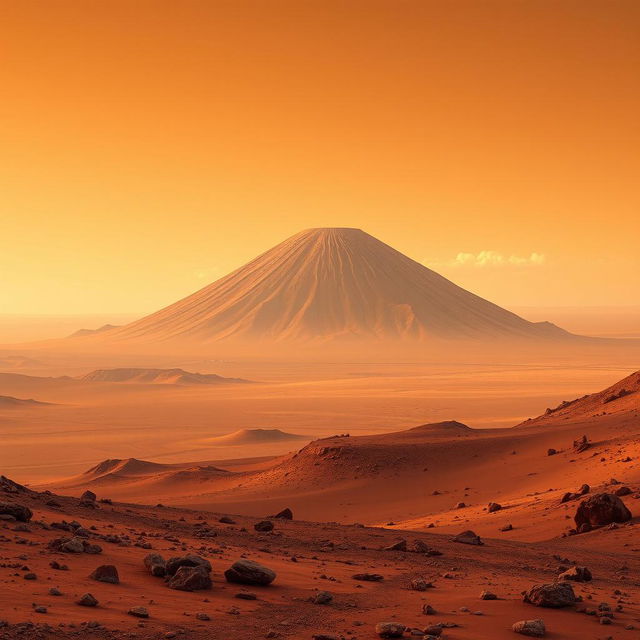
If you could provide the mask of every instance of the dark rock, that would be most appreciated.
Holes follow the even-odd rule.
[[[309,600],[315,604],[323,605],[331,603],[333,600],[333,596],[330,592],[324,591],[319,591]]]
[[[592,580],[592,575],[589,569],[585,567],[581,566],[573,566],[560,574],[558,577],[558,580],[566,580],[578,582],[587,582]]]
[[[547,451],[547,455],[550,456],[555,455],[558,453],[556,449],[552,448],[549,448]]]
[[[80,500],[83,502],[95,502],[97,497],[95,493],[89,490],[87,490],[80,496]]]
[[[233,583],[264,586],[268,585],[274,581],[276,577],[276,573],[270,569],[256,562],[245,559],[240,559],[233,564],[224,574],[227,581]]]
[[[577,601],[572,586],[566,582],[560,582],[533,586],[523,597],[523,601],[536,606],[550,608],[560,608],[572,605]]]
[[[433,588],[433,583],[423,578],[415,578],[411,580],[410,586],[412,590],[419,591],[425,591],[430,588]]]
[[[29,522],[33,515],[31,510],[27,507],[23,505],[15,503],[0,502],[0,515],[6,515],[11,516],[17,520],[23,522]]]
[[[147,569],[152,576],[160,577],[164,577],[166,574],[166,562],[160,554],[156,553],[151,553],[144,557],[144,564]]]
[[[451,538],[451,541],[459,543],[467,544],[472,545],[482,545],[483,543],[478,535],[476,535],[472,530],[467,530]]]
[[[206,589],[210,588],[212,584],[209,571],[203,566],[180,566],[172,577],[168,581],[168,587],[172,589],[184,591],[192,591]]]
[[[593,495],[580,503],[574,518],[576,524],[578,528],[583,524],[587,523],[592,526],[601,526],[613,523],[619,523],[626,522],[632,518],[632,514],[619,497],[613,494],[607,493],[600,493]]]
[[[132,616],[140,618],[149,618],[149,613],[146,607],[142,606],[136,606],[129,609],[127,613]]]
[[[81,606],[94,607],[98,605],[98,601],[93,595],[89,593],[85,593],[77,600],[77,604]]]
[[[580,488],[577,493],[581,496],[584,495],[588,494],[590,491],[590,487],[589,485],[585,483]]]
[[[272,518],[283,519],[292,520],[293,518],[293,513],[291,509],[287,508],[286,508],[273,516],[268,516]]]
[[[378,582],[384,580],[384,578],[382,575],[374,573],[358,573],[351,576],[354,580],[370,582]]]
[[[399,623],[393,622],[381,622],[376,624],[375,630],[378,635],[383,638],[393,638],[402,637],[406,628],[405,625]]]
[[[498,504],[500,503],[491,502],[488,505],[487,509],[489,513],[492,513],[498,511],[502,509],[502,505]]]
[[[94,580],[106,583],[113,584],[119,584],[119,577],[117,569],[114,565],[101,565],[92,572],[89,577]]]
[[[629,487],[625,486],[621,486],[623,487],[619,487],[615,492],[615,495],[620,497],[628,495],[632,493],[632,491]]]
[[[202,567],[209,573],[212,569],[210,562],[202,557],[195,554],[188,554],[184,556],[170,558],[166,563],[165,567],[167,575],[171,576],[175,574],[180,567]]]
[[[270,521],[266,520],[258,522],[254,525],[254,529],[259,532],[269,532],[273,530],[274,526]]]
[[[403,539],[384,548],[385,551],[399,551],[406,552],[407,550],[407,544],[406,540]]]
[[[573,448],[576,453],[582,452],[586,450],[591,446],[586,435],[583,435],[581,438],[573,442]]]
[[[514,623],[512,627],[513,632],[532,637],[544,637],[546,631],[544,622],[540,619],[536,619],[534,620],[525,620]]]

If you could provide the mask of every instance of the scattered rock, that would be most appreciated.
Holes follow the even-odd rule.
[[[476,535],[472,530],[467,530],[451,538],[451,541],[465,544],[474,545],[482,545],[483,543],[478,535]]]
[[[406,552],[407,550],[407,544],[406,540],[403,539],[395,543],[384,548],[385,551],[399,551]]]
[[[156,553],[151,553],[144,557],[144,564],[147,569],[152,576],[160,577],[164,577],[166,574],[166,562],[160,554]]]
[[[382,575],[374,573],[357,573],[352,576],[353,580],[372,582],[378,582],[383,580],[384,578]]]
[[[315,604],[323,605],[331,603],[333,600],[333,596],[330,592],[326,591],[319,591],[309,600]]]
[[[586,582],[592,580],[592,575],[589,569],[585,567],[581,566],[574,566],[563,572],[558,576],[558,580],[568,580],[578,582]]]
[[[513,631],[520,634],[532,637],[544,637],[546,630],[543,620],[539,619],[535,619],[533,620],[523,620],[515,623],[512,627]]]
[[[202,567],[209,573],[212,569],[210,562],[204,558],[195,554],[186,554],[188,555],[177,557],[172,557],[166,562],[165,569],[167,575],[172,576],[182,567]]]
[[[256,562],[245,559],[240,559],[233,564],[224,574],[227,581],[233,583],[264,586],[268,585],[274,581],[276,577],[276,573],[270,569]]]
[[[89,577],[94,580],[107,583],[114,584],[119,584],[119,577],[117,569],[114,565],[101,565],[92,572]]]
[[[7,515],[12,517],[21,522],[29,522],[33,515],[31,510],[27,507],[19,504],[13,503],[0,502],[0,515]]]
[[[184,591],[191,591],[208,589],[213,585],[210,576],[210,572],[205,566],[201,566],[180,566],[177,570],[174,575],[168,579],[167,586],[172,589]]]
[[[523,597],[523,601],[536,606],[548,608],[560,608],[572,605],[577,601],[572,586],[566,582],[559,582],[533,586],[529,591],[524,593]]]
[[[274,525],[270,521],[266,520],[258,522],[254,525],[254,529],[259,532],[269,532],[273,530],[274,529]]]
[[[376,624],[375,630],[378,635],[383,638],[393,638],[402,637],[406,628],[405,625],[399,623],[393,622],[381,622]]]
[[[89,593],[84,593],[76,602],[78,605],[88,607],[94,607],[98,605],[98,601],[93,595]]]
[[[586,435],[583,435],[581,438],[573,442],[573,448],[576,453],[582,452],[586,450],[591,446]]]
[[[293,518],[293,513],[291,509],[290,508],[286,508],[273,516],[268,516],[272,518],[283,519],[292,520]]]

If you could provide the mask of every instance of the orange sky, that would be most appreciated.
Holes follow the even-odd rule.
[[[90,313],[151,311],[198,288],[301,229],[314,226],[358,226],[470,289],[505,306],[635,304],[640,301],[639,144],[640,3],[635,0],[369,0],[269,1],[125,0],[1,0],[0,105],[0,313]]]

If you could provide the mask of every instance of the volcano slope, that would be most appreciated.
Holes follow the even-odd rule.
[[[262,346],[290,341],[317,342],[374,340],[379,341],[415,340],[422,341],[435,338],[555,340],[571,338],[570,334],[547,322],[532,323],[467,291],[359,229],[339,228],[308,229],[288,239],[232,273],[168,307],[127,325],[84,338],[87,345],[122,343],[169,343],[175,340],[201,344],[225,340],[259,341]]]
[[[89,474],[55,483],[49,488],[76,494],[95,485],[117,498],[144,502],[157,495],[170,504],[216,510],[222,505],[232,512],[258,515],[266,511],[275,512],[284,501],[306,520],[360,521],[378,525],[393,522],[402,529],[432,528],[452,534],[462,525],[475,528],[480,534],[529,541],[545,540],[566,533],[573,525],[569,516],[576,500],[561,502],[564,495],[588,484],[593,492],[623,483],[635,497],[639,495],[640,403],[638,372],[601,392],[583,398],[510,429],[473,429],[453,420],[386,434],[354,437],[338,436],[317,440],[294,453],[237,469],[227,468],[224,461],[184,464],[177,480],[174,468],[141,474]],[[574,450],[573,443],[586,435],[590,443],[584,450]],[[489,513],[488,503],[498,503],[503,508]]]
[[[624,637],[638,624],[640,589],[635,577],[640,569],[637,545],[637,519],[615,529],[605,528],[583,535],[556,539],[540,544],[486,538],[480,546],[456,543],[450,535],[270,518],[273,530],[265,531],[258,518],[165,507],[113,503],[89,495],[79,499],[32,491],[0,476],[0,510],[20,515],[23,521],[0,520],[0,640],[61,638],[115,640],[177,638],[186,640],[266,638],[363,640],[377,638],[376,624],[390,622],[407,626],[405,637],[484,640],[514,637],[511,625],[522,619],[542,618],[551,637],[572,640],[601,636],[600,617],[583,612],[606,613],[611,625],[606,634]],[[171,589],[162,578],[152,576],[143,564],[149,552],[168,558],[196,554],[211,563],[212,587],[189,592]],[[560,571],[575,566],[587,566],[594,578],[588,583],[572,583],[575,596],[583,601],[559,609],[539,608],[524,602],[521,593],[535,585],[554,583]],[[226,582],[224,572],[239,559],[255,561],[277,574],[270,586],[243,585]],[[103,564],[115,567],[120,580],[115,584],[98,581],[89,576]],[[60,539],[74,541],[69,548],[86,551],[62,551]],[[484,591],[492,592],[498,599],[481,599]],[[364,574],[374,581],[355,578]]]

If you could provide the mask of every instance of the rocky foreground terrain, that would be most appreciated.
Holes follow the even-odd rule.
[[[633,500],[610,491],[585,495],[571,502],[579,533],[536,544],[501,540],[502,531],[481,539],[470,531],[458,536],[329,523],[298,522],[289,510],[262,519],[165,507],[113,503],[88,491],[79,499],[32,491],[3,477],[0,492],[0,636],[2,640],[47,638],[156,639],[160,638],[237,640],[252,638],[331,639],[408,638],[467,640],[482,638],[512,638],[517,633],[534,637],[569,638],[638,638],[640,633],[640,545],[638,519],[632,517]]]

